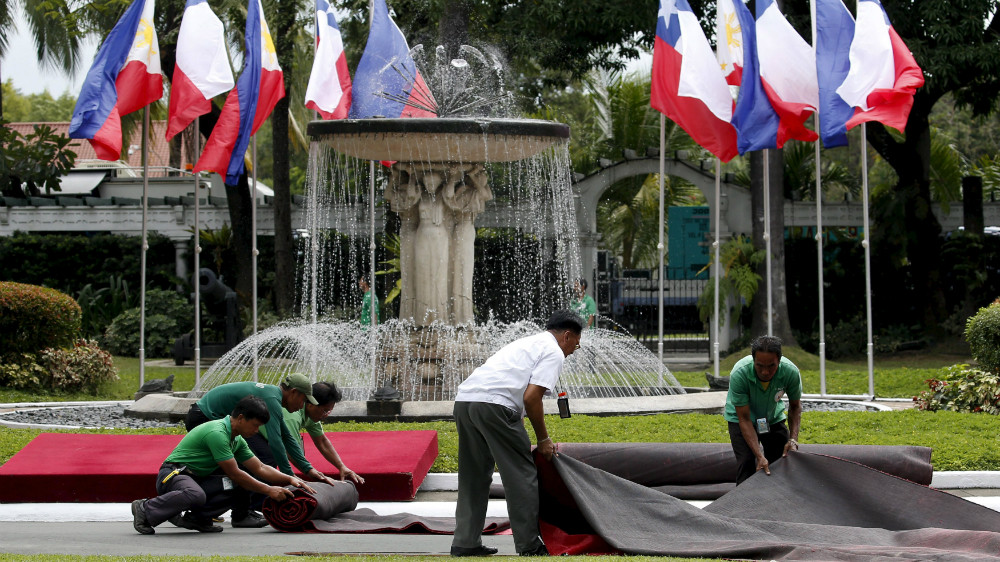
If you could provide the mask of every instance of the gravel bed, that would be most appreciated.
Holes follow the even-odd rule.
[[[117,428],[130,428],[134,429],[147,428],[174,427],[182,424],[162,421],[138,419],[124,416],[125,406],[117,405],[114,406],[54,408],[46,408],[0,414],[0,420],[21,423],[74,426]]]
[[[803,400],[801,403],[803,412],[825,412],[848,411],[871,412],[881,411],[877,408],[862,404],[845,401],[824,401],[816,402]]]

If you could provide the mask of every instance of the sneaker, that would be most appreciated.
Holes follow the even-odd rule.
[[[260,514],[254,511],[250,511],[246,517],[238,521],[234,520],[230,521],[233,528],[262,528],[269,525],[266,519]]]
[[[541,544],[540,546],[533,550],[519,553],[519,556],[548,556],[550,555],[545,545]]]
[[[179,514],[167,520],[178,527],[191,530],[194,530],[205,533],[214,533],[223,531],[222,526],[213,525],[211,519],[203,523],[198,521],[194,516],[189,513],[182,516]]]
[[[488,547],[484,545],[480,545],[476,547],[464,547],[452,546],[450,550],[451,557],[473,557],[490,556],[495,554],[498,552],[498,548]]]
[[[134,518],[133,523],[135,530],[141,534],[150,535],[155,533],[155,529],[148,524],[144,507],[147,500],[145,499],[132,501],[131,510]]]

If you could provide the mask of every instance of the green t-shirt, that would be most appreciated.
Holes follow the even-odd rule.
[[[570,308],[575,312],[582,317],[585,323],[589,321],[590,317],[596,315],[597,311],[597,306],[595,301],[590,295],[585,295],[583,298],[572,303]],[[592,329],[595,326],[591,326]]]
[[[301,444],[301,439],[293,436],[283,421],[282,390],[277,386],[249,381],[224,384],[209,391],[196,403],[208,419],[218,420],[229,415],[240,400],[247,396],[256,396],[264,400],[270,415],[270,421],[260,429],[271,437],[280,435],[280,439],[266,439],[280,471],[289,475],[293,475],[289,460],[304,473],[312,469],[312,465],[305,459]]]
[[[372,319],[371,312],[372,302],[372,291],[370,290],[364,294],[360,321],[363,326],[370,326]],[[376,320],[377,322],[379,311],[379,303],[376,297],[374,306],[375,308]]]
[[[310,436],[318,437],[325,434],[321,423],[313,421],[306,413],[305,407],[297,412],[292,413],[283,408],[284,421],[289,430],[293,435],[297,436],[301,445],[303,440],[301,434],[304,429]],[[265,428],[261,427],[261,433],[266,439]]]
[[[231,417],[227,416],[222,419],[210,421],[198,426],[185,436],[164,462],[182,464],[186,466],[198,476],[207,476],[219,468],[217,464],[234,458],[241,464],[254,456],[244,439],[240,436],[232,437]]]
[[[751,416],[753,420],[766,417],[769,424],[775,424],[787,419],[782,396],[786,394],[789,400],[800,400],[802,392],[801,378],[798,368],[786,357],[781,357],[777,371],[771,381],[763,383],[757,379],[752,356],[747,356],[736,363],[731,372],[724,417],[728,422],[739,423],[735,407],[750,405]]]

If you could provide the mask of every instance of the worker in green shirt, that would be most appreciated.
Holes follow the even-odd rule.
[[[256,435],[260,427],[271,419],[265,400],[255,396],[247,396],[239,401],[228,415],[221,419],[203,423],[188,433],[165,460],[158,473],[156,482],[157,498],[135,500],[131,506],[134,527],[140,534],[155,534],[154,527],[168,520],[176,526],[202,532],[222,532],[222,527],[213,525],[213,518],[231,509],[233,513],[232,527],[261,527],[250,513],[250,492],[257,492],[278,501],[292,497],[292,492],[280,486],[291,485],[316,494],[302,479],[284,474],[264,464],[253,455],[245,440]],[[263,483],[241,469],[238,463],[258,477],[273,485]]]
[[[302,409],[305,403],[316,404],[316,400],[312,395],[312,385],[305,375],[294,373],[286,376],[278,386],[249,382],[241,382],[224,384],[210,390],[196,403],[191,406],[185,421],[188,431],[207,421],[221,419],[244,397],[253,395],[263,399],[270,414],[270,419],[263,427],[264,431],[245,440],[255,456],[268,466],[275,466],[286,475],[293,475],[292,464],[301,471],[307,481],[327,481],[327,477],[312,467],[305,457],[301,445],[301,440],[290,432],[284,421],[284,411],[296,412]]]
[[[738,467],[737,486],[760,470],[770,475],[769,465],[787,454],[789,450],[797,450],[802,408],[801,403],[802,386],[799,370],[791,361],[781,355],[781,340],[775,337],[763,336],[751,343],[751,355],[738,361],[732,369],[724,416],[728,423],[731,441]],[[787,396],[789,403],[787,414],[782,398]]]
[[[285,423],[292,434],[298,436],[301,444],[303,429],[310,435],[314,444],[326,460],[338,469],[341,481],[349,478],[356,484],[364,484],[365,480],[351,469],[347,467],[323,430],[322,421],[328,417],[338,402],[342,400],[342,394],[335,384],[330,382],[317,382],[312,385],[313,396],[317,401],[316,405],[307,403],[304,408],[296,412],[284,412]]]
[[[360,320],[362,326],[372,326],[372,309],[374,305],[374,323],[378,325],[379,313],[379,302],[373,291],[370,287],[367,276],[362,276],[358,282],[359,287],[363,294],[363,299]]]
[[[595,325],[597,310],[596,302],[592,297],[586,294],[588,285],[586,280],[581,278],[574,284],[574,288],[576,299],[570,306],[571,309],[584,319],[586,327],[593,329]]]

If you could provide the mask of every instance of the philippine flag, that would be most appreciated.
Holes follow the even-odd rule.
[[[347,118],[352,98],[352,87],[341,34],[335,16],[333,7],[325,0],[316,0],[316,52],[311,74],[306,93],[306,107],[316,110],[326,120]]]
[[[372,21],[366,47],[355,73],[351,107],[349,115],[351,119],[368,118],[379,116],[387,118],[436,117],[436,102],[416,67],[403,34],[390,17],[385,0],[374,0]]]
[[[284,95],[283,73],[278,63],[274,45],[261,9],[259,0],[249,0],[245,35],[246,49],[244,56],[244,66],[235,87],[228,96],[217,123],[193,171],[210,171],[224,174],[228,185],[235,185],[244,170],[245,162],[244,157],[252,136],[269,116],[275,105]]]
[[[233,75],[229,62],[224,26],[205,0],[188,0],[178,34],[176,53],[176,64],[172,79],[166,140],[170,140],[189,125],[194,119],[211,111],[211,98],[230,90],[234,87]]]
[[[740,154],[752,151],[777,147],[777,137],[779,126],[779,117],[769,101],[761,79],[757,48],[755,21],[749,10],[741,0],[736,0],[732,5],[735,11],[736,19],[740,29],[740,39],[742,43],[742,57],[743,67],[741,71],[737,98],[733,114],[732,123],[737,132],[737,147]]]
[[[815,132],[805,127],[804,121],[819,107],[819,98],[816,71],[816,57],[812,47],[798,34],[781,13],[775,0],[758,0],[756,4],[757,45],[761,75],[768,98],[780,118],[780,123],[777,138],[777,147],[781,148],[789,138],[811,142],[817,140],[818,136]]]
[[[163,88],[157,37],[154,26],[154,0],[134,0],[102,44],[86,77],[74,110],[69,130],[70,138],[88,139],[100,159],[113,161],[120,159],[122,147],[122,134],[120,116],[134,112],[161,98]]]
[[[817,35],[816,58],[820,105],[820,134],[824,146],[830,148],[848,145],[847,122],[854,114],[854,109],[841,98],[837,90],[847,77],[851,67],[850,60],[850,49],[852,40],[855,34],[855,20],[841,0],[816,0],[816,23]]]
[[[734,100],[741,82],[744,63],[743,40],[743,33],[733,0],[717,0],[717,26],[716,30],[717,44],[717,55],[719,63],[727,82],[731,87]]]
[[[904,130],[916,90],[924,84],[923,72],[905,44],[894,30],[886,13],[878,0],[861,0],[858,4],[858,18],[854,29],[843,29],[838,35],[840,42],[827,46],[827,50],[844,57],[845,44],[849,42],[848,69],[842,80],[835,76],[825,76],[824,80],[847,105],[854,109],[853,115],[843,122],[843,128],[849,129],[864,122],[877,121],[899,130]],[[836,18],[821,19],[817,16],[817,27],[831,34],[838,22]],[[850,17],[840,17],[840,23]],[[841,124],[835,120],[830,126]],[[834,12],[832,7],[825,12]]]
[[[660,0],[652,69],[651,106],[675,122],[700,145],[723,161],[728,162],[737,154],[736,131],[730,123],[733,113],[733,98],[709,43],[687,0]]]

